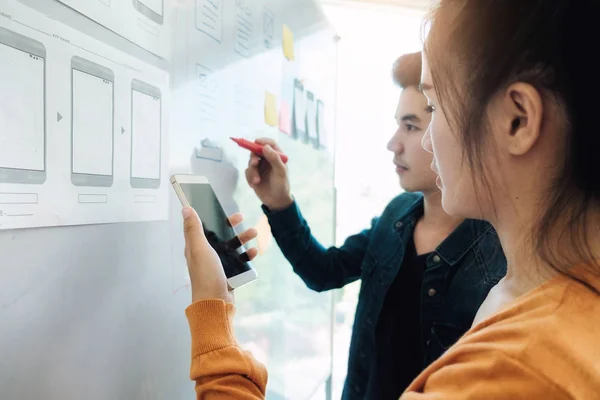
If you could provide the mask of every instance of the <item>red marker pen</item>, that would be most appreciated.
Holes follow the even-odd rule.
[[[246,149],[250,151],[259,156],[263,157],[263,145],[253,142],[247,140],[242,138],[234,138],[230,138],[241,147]],[[279,154],[281,159],[284,164],[288,162],[288,156],[275,150],[273,150]]]

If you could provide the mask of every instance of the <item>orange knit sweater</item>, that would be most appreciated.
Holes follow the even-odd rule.
[[[474,327],[438,360],[428,367],[410,386],[400,399],[405,400],[504,399],[508,400],[565,399],[600,400],[600,296],[583,285],[561,276],[550,281],[518,299],[505,309]],[[192,332],[192,355],[191,378],[196,381],[197,399],[264,399],[267,380],[266,369],[248,353],[239,349],[234,338],[231,321],[235,307],[220,300],[207,300],[192,304],[186,311]],[[592,284],[600,289],[600,279],[594,278]]]

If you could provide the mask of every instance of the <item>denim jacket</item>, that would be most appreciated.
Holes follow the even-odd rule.
[[[372,371],[375,355],[375,330],[387,291],[401,266],[406,246],[423,211],[423,196],[415,193],[404,193],[394,199],[386,208],[381,216],[373,220],[370,228],[348,238],[342,246],[325,249],[312,235],[309,227],[295,203],[287,209],[277,213],[264,209],[279,247],[294,269],[309,288],[319,292],[340,288],[358,279],[362,281],[352,334],[347,375],[342,399],[374,399],[377,387],[377,377]],[[421,319],[423,359],[423,369],[427,366],[458,340],[470,327],[478,309],[490,290],[506,274],[506,261],[496,232],[488,222],[466,219],[453,233],[446,238],[428,258],[421,288]]]

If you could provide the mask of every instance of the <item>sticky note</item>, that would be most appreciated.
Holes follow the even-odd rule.
[[[290,108],[288,104],[284,101],[283,100],[280,107],[279,120],[279,128],[280,132],[290,135],[291,122],[290,117]]]
[[[265,93],[264,116],[265,123],[270,126],[277,126],[277,99],[275,95],[267,91]]]
[[[284,24],[283,27],[283,51],[285,56],[288,60],[293,61],[294,59],[294,39],[293,34],[289,27]]]

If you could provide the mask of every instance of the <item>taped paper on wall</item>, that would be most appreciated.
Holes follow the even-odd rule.
[[[306,93],[306,128],[307,132],[306,137],[307,141],[311,144],[316,148],[320,147],[319,141],[319,137],[317,127],[317,103],[314,96],[314,92],[308,91]]]
[[[0,125],[10,128],[0,130],[0,229],[167,219],[167,120],[163,113],[164,94],[168,89],[168,74],[52,20],[14,0],[6,0],[0,7],[0,12],[11,17],[0,19]],[[145,4],[155,8],[155,3],[143,0]]]
[[[195,15],[195,25],[197,30],[204,33],[211,38],[220,43],[222,42],[223,30],[223,11],[222,0],[196,0],[195,8],[196,6]]]
[[[253,36],[254,32],[252,16],[252,11],[249,5],[243,0],[237,0],[235,3],[235,43],[234,48],[236,53],[243,57],[248,58],[251,53],[253,42]]]
[[[304,88],[302,82],[296,79],[294,83],[294,97],[293,120],[293,134],[294,138],[300,138],[304,140],[306,133],[306,100]]]
[[[169,6],[171,2],[163,0],[106,0],[102,1],[92,0],[58,0],[63,3],[143,48],[165,59],[169,57],[171,49],[171,27],[170,18],[171,10]]]

